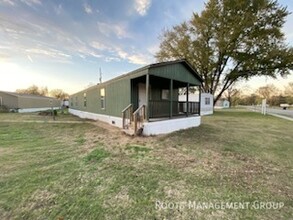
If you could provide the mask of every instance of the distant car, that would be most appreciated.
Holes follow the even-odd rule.
[[[285,110],[291,106],[288,104],[280,104],[280,107],[284,109],[282,110]]]

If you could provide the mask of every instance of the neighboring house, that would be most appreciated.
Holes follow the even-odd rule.
[[[189,89],[192,86],[200,87],[202,80],[195,70],[183,59],[178,61],[173,61],[153,64],[146,66],[129,73],[100,84],[94,86],[79,92],[70,96],[70,107],[69,111],[73,114],[83,118],[88,118],[96,120],[100,120],[125,129],[133,129],[135,133],[140,132],[144,135],[153,135],[172,132],[177,130],[184,129],[191,127],[199,126],[201,121],[200,114],[200,102],[185,101],[183,102],[178,100],[178,89],[183,88]]]
[[[215,108],[221,109],[226,108],[230,108],[230,102],[228,100],[224,99],[221,99],[217,101],[215,105]]]
[[[61,107],[64,108],[69,108],[69,100],[67,99],[63,99],[61,103]]]
[[[61,104],[59,100],[54,98],[44,96],[25,94],[21,94],[12,92],[0,91],[0,106],[4,106],[10,110],[14,110],[20,112],[20,113],[29,112],[35,112],[49,109],[53,107],[54,109],[59,108]]]
[[[200,110],[200,115],[209,115],[213,114],[213,95],[208,93],[201,93]],[[199,94],[197,93],[193,94],[189,94],[188,99],[193,102],[198,102],[199,100]],[[186,101],[187,97],[186,95],[179,95],[179,101]]]

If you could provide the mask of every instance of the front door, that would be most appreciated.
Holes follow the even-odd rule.
[[[147,104],[146,99],[146,84],[140,83],[138,85],[138,107],[142,106],[140,105],[145,105]]]

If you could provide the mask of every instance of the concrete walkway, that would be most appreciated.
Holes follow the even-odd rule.
[[[279,109],[267,108],[267,114],[270,115],[284,119],[288,120],[293,121],[293,110],[283,110]],[[248,106],[248,109],[252,111],[259,112],[261,112],[261,107],[257,106]]]
[[[284,119],[288,120],[293,121],[293,118],[288,117],[281,115],[271,113],[267,113],[270,115]]]

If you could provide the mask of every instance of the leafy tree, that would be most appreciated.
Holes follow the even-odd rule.
[[[160,49],[156,55],[157,61],[163,61],[175,59],[185,59],[196,69],[203,79],[202,90],[211,93],[215,96],[214,103],[221,97],[224,92],[236,82],[243,79],[247,80],[254,76],[262,76],[275,77],[279,75],[283,76],[288,75],[293,66],[293,48],[286,45],[282,28],[289,13],[286,7],[280,6],[276,0],[209,0],[201,14],[194,13],[192,17],[188,22],[184,22],[163,33],[161,40]]]

